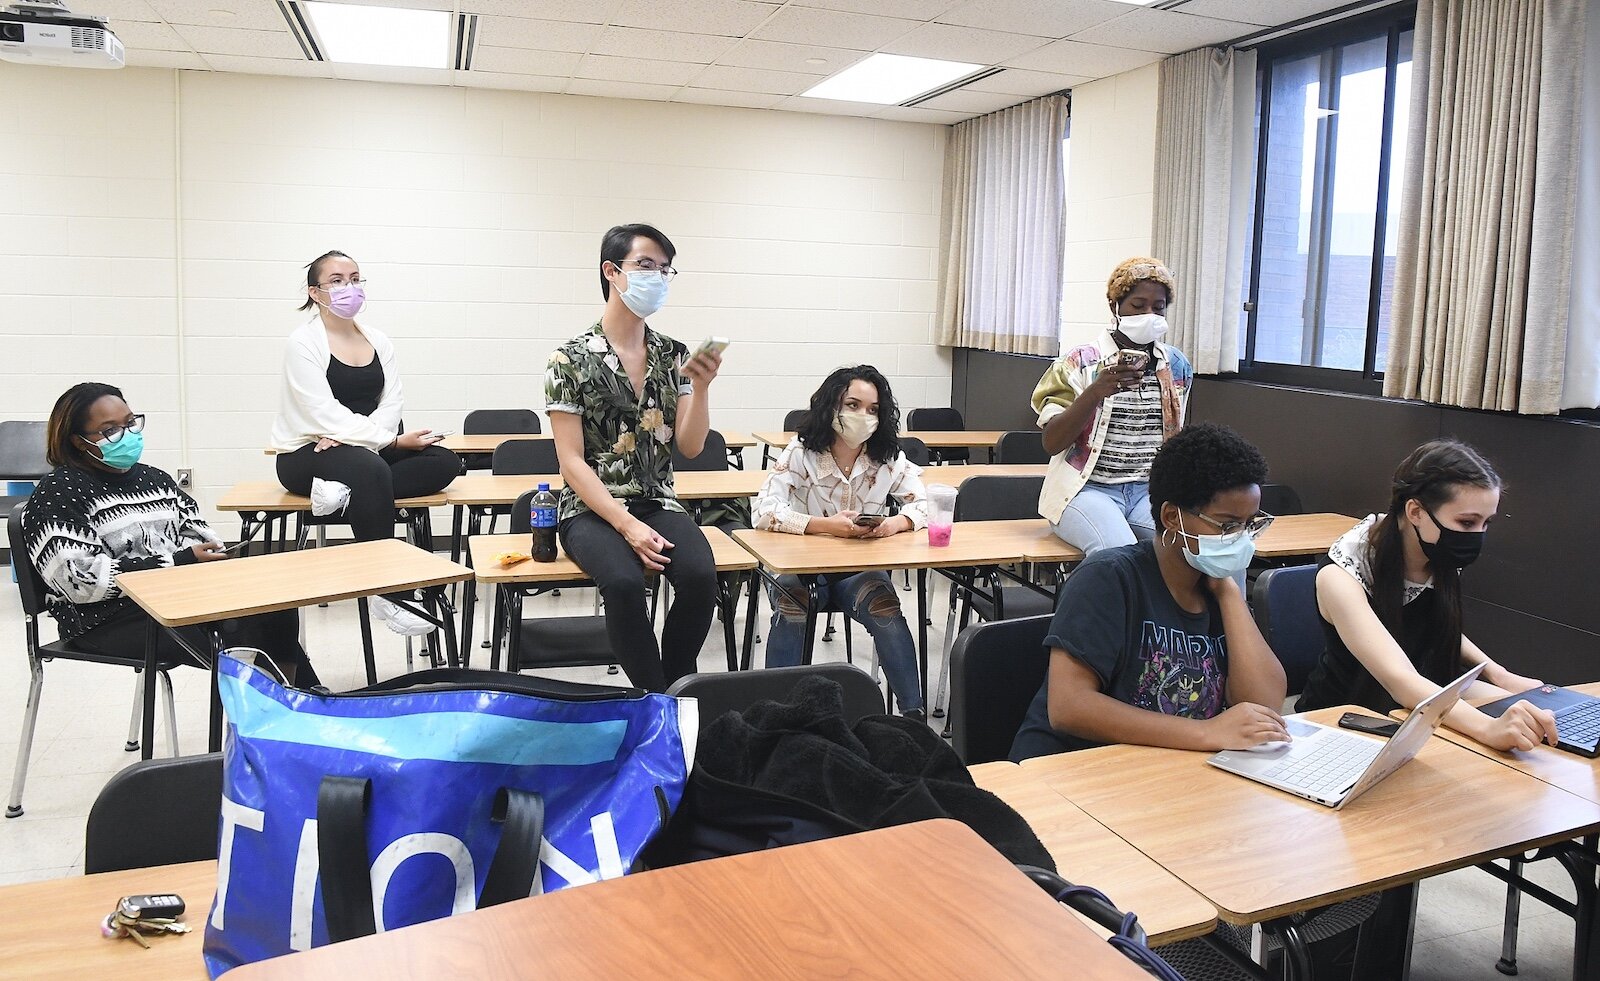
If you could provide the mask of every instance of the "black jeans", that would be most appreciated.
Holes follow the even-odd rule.
[[[339,445],[317,454],[313,443],[289,453],[276,455],[276,468],[281,484],[293,494],[310,495],[313,477],[339,482],[351,487],[350,502],[343,515],[359,542],[394,538],[394,501],[398,498],[425,496],[441,491],[463,472],[460,459],[455,453],[435,445],[416,452],[389,447],[377,453],[359,447]]]
[[[224,647],[252,647],[264,651],[280,669],[289,683],[295,687],[308,688],[321,683],[299,641],[299,613],[294,609],[222,621],[218,625]],[[70,646],[91,653],[122,657],[142,657],[150,617],[141,609],[135,607],[69,641]],[[157,656],[159,660],[201,666],[164,628],[157,632]],[[196,650],[209,653],[212,649],[212,625],[195,625],[176,629]]]
[[[655,504],[630,505],[630,512],[676,546],[668,551],[669,562],[664,573],[676,592],[658,647],[646,602],[646,569],[622,535],[596,514],[587,512],[563,521],[559,530],[563,548],[595,583],[605,601],[607,629],[612,651],[633,685],[659,693],[672,682],[696,670],[698,656],[708,634],[718,595],[714,557],[699,527],[688,514],[666,510]]]

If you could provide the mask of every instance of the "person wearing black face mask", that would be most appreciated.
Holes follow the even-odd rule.
[[[1410,708],[1474,664],[1486,665],[1467,698],[1494,697],[1530,690],[1543,682],[1514,673],[1492,660],[1462,633],[1460,574],[1478,558],[1501,495],[1501,480],[1490,464],[1470,447],[1455,440],[1441,439],[1418,446],[1396,469],[1388,512],[1370,516],[1334,543],[1317,576],[1316,593],[1327,645],[1296,706],[1300,712],[1352,702],[1383,714],[1399,706]],[[1529,750],[1541,742],[1557,743],[1554,716],[1520,701],[1499,718],[1486,715],[1462,700],[1445,718],[1445,724],[1493,748]]]

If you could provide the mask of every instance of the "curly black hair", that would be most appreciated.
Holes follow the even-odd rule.
[[[812,396],[805,416],[798,426],[797,436],[802,445],[815,452],[828,452],[836,436],[833,424],[851,382],[859,379],[873,385],[878,394],[877,428],[863,446],[869,459],[883,465],[897,458],[900,452],[899,433],[900,411],[886,378],[871,364],[838,368],[828,376]]]
[[[1169,501],[1182,510],[1193,512],[1202,508],[1220,493],[1237,488],[1265,483],[1268,473],[1267,462],[1259,450],[1229,427],[1210,423],[1195,423],[1187,426],[1165,441],[1156,454],[1151,467],[1148,490],[1152,514],[1157,530],[1161,527],[1161,507]]]

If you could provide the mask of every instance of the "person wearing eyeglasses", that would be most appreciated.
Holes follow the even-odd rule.
[[[1162,341],[1168,330],[1164,314],[1177,295],[1171,273],[1157,258],[1131,257],[1117,266],[1107,283],[1107,296],[1112,325],[1094,341],[1065,350],[1039,380],[1031,400],[1046,450],[1052,457],[1037,506],[1059,537],[1090,555],[1097,551],[1153,538],[1157,530],[1150,517],[1149,472],[1155,453],[1184,423],[1193,370],[1183,351]]]
[[[57,399],[47,424],[47,459],[55,469],[42,478],[23,508],[21,544],[47,588],[47,610],[58,623],[60,640],[86,653],[123,657],[139,656],[144,649],[150,617],[121,591],[115,577],[123,573],[227,559],[221,539],[200,516],[197,504],[166,472],[139,462],[144,447],[145,415],[133,413],[119,388],[104,383],[84,382],[74,386]],[[219,626],[224,645],[258,648],[268,654],[290,683],[307,688],[321,684],[299,641],[298,611],[290,610],[226,621]],[[168,661],[198,663],[165,629],[158,633],[158,658]],[[178,628],[195,650],[210,651],[213,644],[206,626]]]
[[[594,325],[550,354],[545,377],[546,405],[564,482],[558,503],[558,534],[565,551],[594,581],[605,601],[606,625],[612,651],[633,685],[657,692],[695,669],[716,604],[716,572],[710,546],[674,491],[673,444],[689,459],[701,454],[709,427],[709,389],[722,361],[717,350],[704,350],[691,357],[685,345],[650,328],[647,321],[666,303],[676,249],[661,231],[645,223],[613,226],[602,239],[599,268],[604,310]],[[674,598],[658,645],[645,602],[647,573],[662,573],[673,584]]]
[[[1154,539],[1101,550],[1084,561],[1063,584],[1045,643],[1051,650],[1048,675],[1030,706],[1011,750],[1014,761],[1106,744],[1124,743],[1193,750],[1243,749],[1291,738],[1279,710],[1286,696],[1286,673],[1256,626],[1235,576],[1252,560],[1255,539],[1273,520],[1259,511],[1260,485],[1267,477],[1267,463],[1256,448],[1226,427],[1203,423],[1186,427],[1165,442],[1153,458],[1150,475],[1151,518],[1161,531]]]
[[[365,306],[367,285],[356,262],[342,252],[329,251],[307,265],[306,299],[298,309],[317,312],[290,336],[286,350],[279,411],[270,434],[279,480],[289,492],[312,497],[317,514],[340,512],[359,542],[395,537],[395,499],[438,494],[464,470],[458,455],[436,444],[442,437],[427,430],[401,431],[403,397],[394,348],[386,334],[356,320]],[[407,596],[372,597],[372,614],[396,634],[419,635],[431,632],[434,625],[392,602]]]

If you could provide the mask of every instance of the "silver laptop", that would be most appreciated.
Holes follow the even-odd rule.
[[[1209,758],[1207,762],[1216,767],[1337,809],[1356,799],[1414,757],[1485,666],[1481,663],[1418,704],[1390,739],[1359,735],[1292,716],[1285,719],[1293,740],[1250,751],[1223,751]]]

